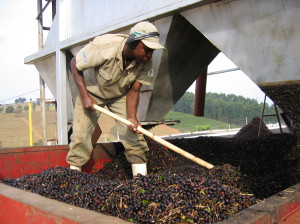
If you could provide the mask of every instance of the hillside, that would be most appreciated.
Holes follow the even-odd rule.
[[[190,114],[183,113],[179,112],[170,111],[165,117],[164,119],[167,120],[180,120],[180,123],[177,124],[172,127],[181,131],[179,132],[187,132],[200,131],[199,128],[214,130],[219,129],[235,128],[239,127],[235,125],[235,126],[231,125],[231,126],[227,123],[203,117],[196,117]],[[198,129],[197,131],[197,127],[198,125]]]

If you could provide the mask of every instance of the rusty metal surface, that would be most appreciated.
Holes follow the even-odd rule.
[[[66,145],[59,145],[57,146],[31,147],[23,148],[1,149],[0,154],[0,180],[8,177],[12,178],[19,177],[30,174],[35,174],[44,171],[45,169],[52,168],[57,166],[68,167],[69,165],[66,161],[66,156],[70,148]],[[92,157],[82,168],[83,172],[90,173],[96,172],[103,168],[103,166],[113,158],[115,158],[120,151],[124,150],[123,146],[121,142],[117,142],[113,143],[103,143],[95,144],[94,147]]]
[[[68,224],[84,223],[86,224],[91,223],[116,224],[114,223],[123,224],[130,223],[119,218],[106,215],[82,208],[71,205],[51,199],[29,192],[8,186],[0,183],[0,223],[10,223],[14,224],[25,223],[51,223]]]

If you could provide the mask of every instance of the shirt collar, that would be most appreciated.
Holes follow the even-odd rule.
[[[127,39],[125,38],[122,42],[118,51],[117,57],[119,66],[120,66],[120,69],[121,67],[123,71],[122,56],[122,52],[125,45],[125,43]],[[134,67],[136,64],[136,60],[133,60],[130,65],[125,69],[128,69]]]

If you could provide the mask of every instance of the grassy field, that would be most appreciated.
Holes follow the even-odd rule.
[[[174,128],[179,130],[184,133],[184,132],[188,132],[201,131],[200,129],[207,129],[211,130],[224,129],[228,129],[230,124],[219,121],[203,117],[196,117],[192,115],[178,112],[170,111],[166,116],[164,119],[167,120],[180,120],[180,123],[177,124],[173,126]],[[238,126],[232,126],[229,128],[235,128]]]
[[[24,112],[19,114],[9,113],[0,113],[0,148],[26,147],[30,146],[29,137],[29,121],[28,112]],[[177,112],[170,111],[164,119],[167,120],[180,120],[180,123],[173,126],[159,125],[149,130],[153,133],[159,136],[176,134],[188,132],[200,131],[199,128],[207,128],[212,130],[219,129],[226,129],[230,126],[226,123],[202,117],[195,117],[191,115]],[[102,130],[102,134],[98,141],[99,142],[105,142],[116,141],[118,140],[116,130],[115,123],[113,119],[103,114],[99,119],[99,123]],[[33,146],[42,145],[42,135],[41,112],[35,110],[32,115],[32,126]],[[54,110],[46,111],[47,138],[49,143],[56,144],[57,135],[56,124],[56,113]]]

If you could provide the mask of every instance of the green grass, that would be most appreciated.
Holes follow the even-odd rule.
[[[211,131],[212,130],[223,129],[227,129],[229,128],[229,124],[224,122],[219,121],[203,117],[197,117],[190,114],[187,114],[179,112],[169,111],[169,112],[164,118],[164,120],[180,120],[180,122],[171,127],[173,127],[181,131],[182,132],[192,132],[197,131],[197,126],[203,127],[204,128],[209,127]],[[238,126],[236,126],[230,125],[230,128],[238,128]]]

